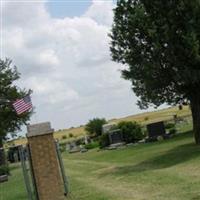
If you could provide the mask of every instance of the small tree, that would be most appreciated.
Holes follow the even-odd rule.
[[[200,55],[200,0],[168,0],[164,1],[158,0],[117,0],[117,6],[114,10],[114,22],[112,27],[111,40],[111,51],[113,60],[127,65],[128,67],[123,72],[123,77],[131,81],[135,93],[141,100],[137,103],[142,109],[152,105],[158,106],[164,103],[175,105],[189,101],[190,102],[193,119],[193,126],[196,144],[200,144]]]
[[[105,123],[106,125],[106,121],[103,117],[102,119],[98,118],[95,118],[91,120],[86,124],[85,129],[88,133],[89,134],[94,136],[97,137],[101,135],[102,135],[102,127]]]
[[[21,89],[14,84],[16,80],[20,79],[20,75],[18,72],[16,66],[12,67],[11,65],[11,61],[8,59],[4,60],[6,61],[0,59],[0,148],[3,147],[3,141],[8,133],[12,133],[16,131],[20,130],[21,126],[25,124],[29,120],[32,113],[31,111],[20,115],[21,116],[17,115],[12,105],[12,101],[13,102],[17,99],[23,98],[25,96],[31,93],[31,91],[29,90]],[[0,152],[0,161],[2,157],[1,153]]]

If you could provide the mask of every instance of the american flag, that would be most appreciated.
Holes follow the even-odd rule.
[[[13,106],[18,115],[19,115],[31,109],[32,108],[32,104],[31,99],[29,95],[25,96],[24,98],[16,100],[13,104]]]

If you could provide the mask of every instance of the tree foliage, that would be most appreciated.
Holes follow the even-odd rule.
[[[124,139],[126,143],[130,143],[134,142],[133,143],[138,141],[144,138],[144,137],[141,126],[138,123],[129,121],[121,121],[123,122],[119,122],[119,124],[117,126],[121,131]]]
[[[89,134],[94,136],[98,136],[102,135],[102,127],[105,123],[106,125],[106,121],[103,117],[102,119],[98,118],[93,118],[95,119],[89,120],[90,121],[86,124],[85,129]]]
[[[127,65],[127,69],[123,70],[122,74],[124,78],[131,81],[133,90],[140,99],[137,104],[142,108],[146,108],[151,105],[159,106],[164,103],[172,104],[172,105],[189,101],[192,109],[194,129],[196,142],[200,143],[200,57],[200,0],[195,0],[191,1],[185,0],[170,0],[166,1],[156,0],[152,1],[146,0],[118,0],[117,6],[114,10],[114,21],[111,34],[111,52],[113,60]]]
[[[8,133],[12,133],[21,129],[19,128],[26,123],[29,119],[31,115],[31,112],[27,112],[21,115],[17,115],[12,105],[12,101],[13,102],[17,99],[23,98],[25,96],[31,93],[31,90],[21,89],[15,85],[15,81],[17,81],[20,77],[20,75],[16,67],[11,65],[11,60],[7,59],[5,61],[0,59],[0,144],[2,141]]]
[[[110,144],[109,136],[108,133],[103,133],[99,138],[99,142],[100,148],[104,148],[109,146]]]

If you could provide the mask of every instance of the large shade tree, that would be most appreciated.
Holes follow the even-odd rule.
[[[2,147],[3,143],[3,141],[6,137],[8,133],[13,133],[19,130],[20,130],[21,126],[25,124],[29,120],[32,113],[32,111],[27,112],[23,113],[25,114],[17,115],[12,105],[13,102],[17,99],[23,98],[25,96],[31,93],[31,91],[30,90],[22,89],[16,86],[15,81],[19,79],[20,78],[20,74],[18,72],[16,67],[12,65],[10,60],[9,59],[3,60],[0,59],[0,148]]]
[[[185,102],[190,102],[193,119],[193,125],[196,143],[200,144],[200,0],[169,0],[165,1],[159,0],[118,0],[116,8],[114,10],[114,20],[111,33],[111,43],[110,47],[113,60],[127,65],[126,69],[122,71],[123,77],[131,81],[133,90],[140,99],[138,103],[141,108],[145,108],[151,105],[159,106],[164,103],[173,104],[177,104]]]

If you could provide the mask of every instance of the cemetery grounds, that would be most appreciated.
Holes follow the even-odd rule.
[[[165,141],[131,146],[127,148],[109,151],[107,150],[99,151],[95,149],[85,153],[79,153],[73,154],[63,153],[63,158],[70,185],[69,186],[70,193],[67,199],[78,200],[200,200],[200,148],[194,144],[193,136],[191,131],[192,127],[191,123],[182,123],[178,125],[179,134],[173,138]],[[0,184],[0,200],[27,200],[22,174],[19,164],[11,165],[11,175],[8,182]]]

